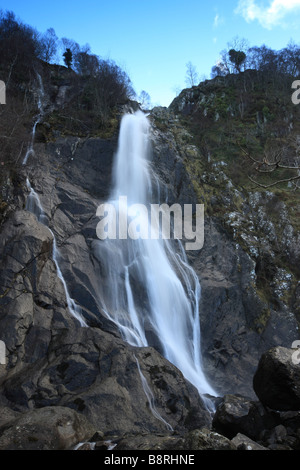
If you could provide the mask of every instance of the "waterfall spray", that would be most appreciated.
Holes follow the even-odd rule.
[[[107,282],[105,289],[100,291],[100,298],[107,316],[117,325],[124,339],[130,344],[136,347],[155,346],[163,356],[180,369],[183,374],[198,390],[201,395],[209,394],[215,396],[216,394],[204,375],[201,357],[201,342],[199,312],[199,302],[201,290],[197,275],[189,265],[183,248],[180,242],[160,239],[126,239],[107,239],[95,242],[95,255],[99,260]],[[122,209],[117,202],[126,195],[129,204],[149,204],[154,197],[152,182],[157,186],[157,177],[153,175],[150,164],[150,148],[149,139],[150,125],[146,116],[140,112],[123,116],[121,124],[118,149],[115,159],[113,175],[113,189],[108,203],[114,204],[120,219]],[[203,398],[208,409],[213,408],[211,400]]]

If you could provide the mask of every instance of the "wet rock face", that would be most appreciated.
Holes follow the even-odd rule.
[[[160,432],[168,434],[172,428],[182,431],[195,423],[199,426],[210,423],[197,392],[183,378],[179,371],[162,358],[156,351],[149,349],[142,351],[132,351],[119,339],[96,328],[73,328],[58,332],[50,343],[47,352],[47,357],[42,357],[33,364],[22,364],[19,371],[10,371],[3,383],[3,396],[16,408],[23,412],[29,408],[41,408],[49,406],[63,406],[71,408],[82,414],[95,426],[107,435],[121,435],[129,432],[138,433],[144,428],[151,432]],[[157,412],[161,419],[152,414],[137,365],[137,359],[143,375],[151,387]],[[193,414],[193,420],[189,417]]]
[[[252,378],[261,353],[273,345],[277,341],[288,347],[295,338],[296,323],[291,315],[286,318],[278,311],[269,311],[252,287],[256,279],[255,262],[233,239],[226,229],[212,217],[206,217],[205,243],[201,252],[188,252],[189,259],[200,279],[202,291],[200,310],[204,361],[211,381],[220,392],[252,394]],[[99,139],[81,139],[70,137],[47,144],[36,144],[36,158],[29,167],[29,175],[32,185],[38,193],[49,221],[49,225],[56,237],[60,255],[61,266],[70,290],[70,295],[82,306],[85,317],[94,325],[116,333],[116,329],[101,313],[101,300],[99,296],[99,280],[101,276],[101,266],[93,254],[93,244],[96,240],[97,206],[108,197],[111,182],[113,157],[116,149],[116,141]],[[184,169],[183,160],[188,150],[181,142],[179,146],[170,134],[155,129],[153,147],[153,164],[162,183],[161,201],[172,203],[179,200],[185,203],[198,201],[188,176]],[[48,280],[52,277],[48,274],[43,277],[45,285],[42,292],[34,295],[38,308],[45,305],[49,314],[52,294],[47,293]]]
[[[51,336],[51,326],[55,320],[63,323],[66,305],[66,301],[62,284],[57,275],[54,263],[52,259],[53,237],[48,229],[37,222],[36,217],[26,211],[19,211],[14,213],[3,228],[0,238],[1,248],[1,258],[0,267],[2,280],[0,303],[1,331],[1,339],[5,342],[8,353],[7,358],[7,364],[10,369],[20,362],[33,362],[46,353]]]
[[[178,370],[151,348],[135,351],[122,341],[116,331],[105,332],[98,327],[81,327],[68,309],[65,292],[52,258],[53,238],[48,228],[38,223],[35,217],[26,211],[20,211],[15,213],[2,230],[0,240],[3,253],[0,266],[2,278],[6,280],[1,293],[1,336],[7,347],[7,365],[1,365],[1,402],[22,413],[27,413],[29,409],[64,406],[83,414],[90,422],[107,434],[122,434],[130,431],[137,432],[145,428],[152,432],[168,432],[172,429],[182,430],[209,424],[209,417],[197,391],[182,376]],[[145,392],[137,361],[141,372],[151,389],[159,419],[152,413]],[[10,432],[4,438],[9,440]],[[23,446],[22,439],[18,445]]]
[[[104,199],[108,197],[111,186],[113,157],[116,150],[117,144],[116,139],[103,139],[97,138],[81,139],[73,137],[68,137],[59,139],[53,143],[48,143],[45,148],[48,157],[49,171],[54,173],[56,169],[57,177],[64,175],[73,186],[77,186],[99,200]],[[53,165],[52,169],[49,167]]]

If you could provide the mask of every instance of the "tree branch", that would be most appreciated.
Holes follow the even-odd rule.
[[[300,180],[300,173],[298,176],[284,179],[280,180],[276,180],[276,181],[270,184],[266,185],[260,183],[255,180],[250,176],[248,175],[249,180],[258,186],[267,189],[273,187],[281,183],[290,182]]]
[[[282,151],[276,152],[276,161],[272,162],[268,161],[268,158],[266,154],[264,159],[262,161],[255,158],[248,152],[240,146],[241,151],[243,152],[245,156],[255,164],[255,172],[263,174],[270,174],[274,172],[279,169],[297,171],[298,175],[289,177],[288,178],[278,179],[274,182],[269,184],[264,184],[260,183],[253,178],[248,174],[248,179],[253,183],[258,186],[267,189],[273,187],[282,183],[287,183],[291,182],[300,181],[300,166],[290,166],[281,164],[282,158]]]

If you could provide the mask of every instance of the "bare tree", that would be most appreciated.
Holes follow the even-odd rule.
[[[83,47],[75,54],[74,59],[74,63],[75,69],[80,75],[87,76],[95,76],[99,69],[100,63],[100,59],[95,55],[90,53],[90,47],[88,44]]]
[[[216,64],[212,67],[211,74],[211,78],[215,78],[215,77],[219,76],[223,77],[229,74],[230,72],[225,62],[220,58]]]
[[[186,65],[186,79],[185,81],[188,86],[191,87],[195,86],[199,81],[198,74],[196,70],[196,67],[190,62],[189,61]]]
[[[247,56],[249,48],[249,45],[247,40],[243,38],[239,38],[237,35],[231,42],[227,43],[227,49],[225,49],[220,52],[220,56],[216,64],[212,67],[211,77],[213,78],[217,76],[225,76],[232,73],[240,73],[242,65],[245,71],[247,64]]]
[[[57,37],[54,29],[53,28],[49,28],[44,35],[41,36],[40,41],[40,53],[39,55],[41,59],[48,63],[49,63],[54,59],[57,52],[58,46],[58,37]]]
[[[97,112],[103,124],[106,122],[112,110],[116,105],[124,103],[135,96],[135,93],[132,87],[131,81],[127,74],[114,62],[110,60],[101,60],[99,64],[99,68],[95,77],[91,77],[87,84],[91,93],[90,95],[92,100],[91,105]]]
[[[139,99],[140,104],[143,109],[149,109],[151,106],[151,99],[149,94],[144,90],[142,90],[140,94],[138,99]]]
[[[18,21],[13,12],[5,12],[0,11],[0,46],[1,68],[8,73],[8,77],[3,76],[0,78],[5,78],[6,85],[8,88],[8,81],[16,77],[20,80],[28,81],[38,55],[39,44],[37,31],[29,26]]]
[[[255,158],[249,152],[243,148],[241,149],[245,157],[252,163],[252,167],[258,176],[267,175],[273,177],[273,181],[270,183],[263,183],[249,175],[248,176],[249,180],[257,186],[267,189],[283,183],[289,183],[296,189],[300,188],[299,181],[300,183],[300,158],[297,154],[298,142],[292,144],[296,153],[293,156],[289,155],[288,149],[285,147],[273,147],[265,151],[261,159]],[[282,178],[277,176],[280,171],[284,171],[285,174]],[[296,149],[293,145],[296,144]]]

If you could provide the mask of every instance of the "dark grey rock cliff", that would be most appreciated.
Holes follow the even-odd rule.
[[[218,432],[209,431],[211,420],[196,390],[183,377],[180,371],[166,360],[153,348],[135,350],[123,341],[116,327],[103,312],[100,289],[109,289],[93,249],[96,240],[97,206],[108,198],[111,185],[113,157],[117,147],[117,135],[110,138],[62,136],[48,141],[35,143],[35,153],[20,172],[20,185],[11,210],[0,232],[1,257],[0,262],[1,285],[0,298],[0,339],[6,343],[6,365],[0,365],[0,402],[3,412],[0,418],[0,448],[33,448],[36,441],[36,448],[70,448],[82,440],[91,440],[96,431],[103,433],[106,439],[115,439],[121,449],[143,448],[188,449],[233,449],[248,441],[242,436],[236,445],[230,441],[236,432],[258,440],[258,436],[250,432],[242,410],[253,411],[262,431],[264,425],[259,417],[260,405],[252,405],[257,398],[253,386],[253,378],[262,354],[274,346],[290,347],[298,337],[297,310],[299,306],[299,287],[296,291],[292,306],[284,300],[290,283],[298,282],[287,270],[266,261],[274,252],[274,245],[285,246],[290,259],[299,256],[297,232],[285,222],[286,231],[279,239],[277,225],[272,224],[262,196],[254,193],[248,199],[234,187],[219,164],[211,174],[201,174],[200,187],[194,183],[199,176],[190,164],[199,150],[193,145],[189,134],[170,111],[156,108],[150,116],[152,127],[152,164],[156,171],[160,202],[203,203],[210,209],[223,203],[223,216],[207,211],[205,219],[205,242],[202,251],[188,253],[189,262],[199,277],[202,293],[199,313],[201,324],[203,360],[206,374],[219,395],[242,394],[248,398],[238,400],[235,424],[226,437],[219,436],[231,419],[226,413],[226,399],[221,405]],[[71,297],[80,307],[88,327],[82,327],[69,312],[66,293],[53,258],[53,233],[59,250],[59,263]],[[46,227],[25,209],[28,192],[25,181],[27,176],[39,197],[47,218]],[[156,407],[162,420],[156,418],[150,410],[137,365],[137,358],[144,376],[154,393]],[[48,414],[51,438],[47,444],[42,437],[32,436],[31,421],[35,422],[37,430]],[[272,284],[271,301],[261,296],[259,280]],[[213,179],[220,184],[214,194],[200,190]],[[12,446],[12,440],[18,426],[24,430],[23,436]],[[241,211],[233,210],[238,199]],[[64,429],[65,419],[72,423]],[[261,232],[254,232],[259,225]],[[63,424],[57,424],[57,416]]]
[[[103,313],[100,295],[101,266],[93,254],[93,243],[96,239],[96,208],[107,197],[110,186],[112,162],[117,142],[99,139],[83,140],[71,137],[47,144],[35,144],[35,154],[24,171],[38,195],[46,216],[46,226],[39,222],[33,214],[20,208],[25,204],[28,192],[24,183],[24,197],[19,210],[12,213],[1,230],[1,277],[4,281],[1,287],[0,311],[1,319],[1,337],[6,345],[7,361],[1,368],[1,402],[4,407],[26,415],[32,410],[50,407],[59,414],[68,407],[84,416],[92,426],[109,437],[142,432],[170,434],[170,428],[179,433],[209,424],[210,418],[197,391],[183,378],[182,373],[152,348],[135,350],[123,342],[117,329]],[[80,307],[89,327],[82,327],[69,311],[65,289],[53,258],[53,233],[56,238],[60,264],[70,295]],[[156,418],[151,412],[136,360],[152,391],[157,412],[161,418]],[[11,448],[8,438],[13,434],[15,419],[0,423],[4,430],[2,448]],[[45,444],[41,438],[36,448],[50,448],[64,444]],[[26,448],[25,436],[19,443],[19,448]],[[25,422],[24,433],[28,429]]]

